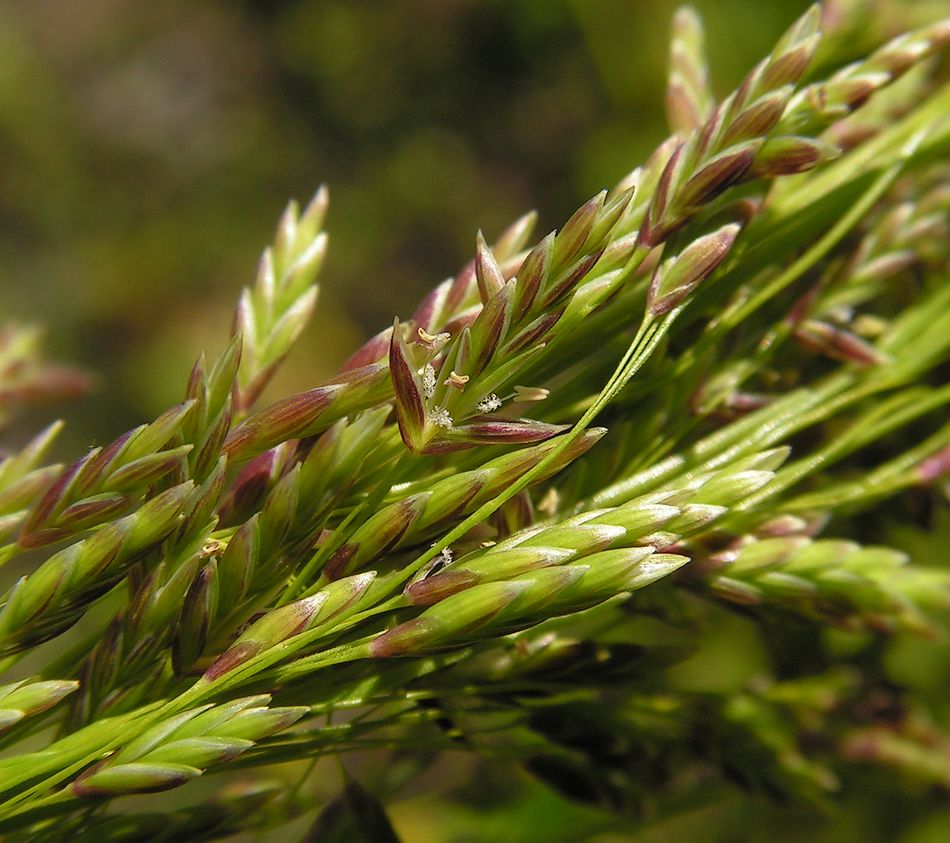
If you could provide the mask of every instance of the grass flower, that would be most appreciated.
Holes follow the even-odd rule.
[[[670,135],[642,165],[580,206],[557,230],[537,236],[532,212],[491,240],[478,231],[471,261],[352,355],[335,377],[261,407],[261,394],[308,324],[317,302],[316,279],[328,248],[326,188],[304,207],[291,202],[236,309],[230,343],[217,357],[201,356],[184,382],[181,404],[64,466],[46,462],[58,424],[0,460],[0,560],[23,571],[0,598],[0,653],[12,679],[0,688],[0,832],[40,841],[99,834],[110,840],[144,839],[157,806],[180,839],[208,839],[285,823],[309,809],[299,794],[224,788],[208,806],[170,809],[150,795],[119,819],[110,799],[183,787],[194,778],[386,746],[425,766],[435,750],[452,749],[512,760],[560,794],[627,816],[715,798],[714,779],[794,800],[826,798],[866,764],[948,789],[945,711],[892,675],[881,642],[938,636],[950,604],[950,574],[910,515],[900,515],[905,549],[883,546],[873,521],[918,494],[939,509],[950,466],[948,195],[946,187],[950,94],[931,60],[950,39],[950,24],[933,23],[857,56],[833,35],[849,21],[812,7],[723,100],[713,95],[700,17],[688,8],[674,16],[666,105]],[[10,329],[0,335],[0,414],[29,398],[81,389],[85,376],[41,362],[32,332]],[[766,663],[749,681],[698,688],[685,680],[730,612],[742,618]],[[359,814],[385,840],[396,834],[370,790],[349,780],[316,821],[313,833],[333,834]],[[889,119],[873,117],[881,97]]]

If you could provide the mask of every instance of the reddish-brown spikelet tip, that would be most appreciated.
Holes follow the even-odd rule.
[[[347,372],[373,363],[386,357],[389,348],[392,328],[387,328],[368,341],[349,358],[345,362],[341,368],[341,372]],[[421,325],[424,320],[417,315],[413,318]]]
[[[457,426],[443,432],[426,446],[424,453],[431,454],[443,454],[477,445],[506,444],[528,444],[543,441],[569,429],[569,425],[553,425],[528,419],[509,420],[495,419],[489,416],[474,416],[471,423]]]
[[[210,666],[201,678],[207,682],[212,682],[224,675],[256,655],[261,651],[262,645],[256,642],[247,641],[238,643],[231,647]]]
[[[947,446],[930,457],[921,462],[917,467],[916,474],[920,482],[927,484],[934,482],[950,472],[950,446]]]
[[[284,399],[257,414],[229,434],[223,445],[223,453],[228,456],[242,455],[254,451],[263,450],[304,432],[330,404],[334,393],[340,389],[339,385],[326,385]]]
[[[848,362],[863,366],[881,364],[885,359],[874,347],[850,332],[819,320],[806,320],[795,330],[795,337],[806,347],[817,352]]]
[[[324,567],[323,574],[326,578],[332,581],[338,579],[347,573],[348,567],[351,560],[358,550],[358,545],[354,544],[345,544],[335,551]]]
[[[151,775],[150,780],[142,778],[131,791],[126,787],[119,791],[109,787],[87,784],[85,779],[79,779],[70,786],[71,791],[77,796],[84,797],[108,797],[130,792],[141,793],[153,793],[171,789],[181,786],[200,774],[200,770],[184,765],[154,765],[154,770],[150,770]],[[137,765],[129,765],[131,769]],[[108,770],[102,772],[107,774]]]
[[[478,578],[468,571],[461,570],[457,571],[446,571],[411,584],[406,588],[404,593],[413,605],[428,606],[477,583]]]
[[[738,224],[730,224],[691,243],[681,253],[660,266],[654,274],[648,293],[647,308],[653,316],[663,315],[684,301],[691,292],[716,269],[729,252],[741,228]]]
[[[553,261],[558,267],[568,264],[576,258],[586,242],[596,219],[600,213],[606,198],[607,192],[605,189],[589,200],[576,211],[557,234],[554,246]]]
[[[370,643],[368,649],[371,657],[380,658],[387,658],[409,654],[420,645],[424,643],[430,634],[432,624],[423,618],[416,618],[396,626],[380,635]]]
[[[400,433],[407,447],[413,447],[425,423],[425,411],[421,387],[418,376],[415,372],[402,336],[402,328],[397,319],[394,323],[390,344],[389,357],[390,370],[396,403]]]
[[[771,177],[782,175],[789,175],[804,172],[825,161],[832,160],[840,155],[840,149],[834,145],[811,138],[792,136],[784,136],[771,139],[761,149],[752,166],[753,175]]]
[[[792,91],[791,85],[777,90],[762,98],[742,112],[727,130],[721,143],[729,144],[745,140],[760,137],[768,133],[775,125],[781,117]]]
[[[505,283],[504,276],[494,256],[488,246],[481,231],[479,231],[476,240],[476,256],[475,260],[476,278],[482,303],[485,303],[495,296]]]
[[[718,156],[711,161],[687,182],[682,192],[681,200],[685,205],[694,206],[709,201],[740,179],[752,164],[762,143],[759,139],[746,141]]]
[[[777,58],[763,71],[762,84],[771,89],[787,84],[795,84],[802,77],[811,62],[820,39],[820,33],[814,33],[803,41]]]

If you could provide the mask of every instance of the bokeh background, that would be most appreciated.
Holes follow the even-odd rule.
[[[330,185],[329,245],[316,321],[271,389],[274,395],[308,387],[331,373],[364,338],[412,309],[423,293],[469,258],[477,227],[491,235],[529,208],[539,208],[542,231],[557,226],[584,200],[634,168],[666,134],[661,109],[671,0],[202,0],[8,0],[0,5],[0,319],[44,323],[50,356],[78,363],[97,374],[97,389],[68,407],[48,407],[20,422],[26,427],[66,413],[65,451],[108,440],[180,399],[189,368],[201,349],[214,354],[225,342],[236,293],[253,278],[257,259],[288,197],[305,201],[322,181]],[[392,811],[407,842],[629,840],[622,825],[559,800],[509,770],[480,777],[475,787],[468,763],[439,766],[437,776]],[[764,808],[732,793],[715,812],[638,831],[637,841],[884,840],[918,843],[949,839],[948,817],[930,804],[898,829],[880,825],[889,806],[860,799],[833,817]],[[807,4],[801,0],[696,0],[706,22],[716,90],[725,94]],[[879,39],[899,27],[948,13],[948,0],[873,5],[864,37]]]

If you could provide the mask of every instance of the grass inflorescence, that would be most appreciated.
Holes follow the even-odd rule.
[[[844,56],[834,29],[854,25],[813,7],[795,23],[734,91],[719,101],[712,92],[699,15],[686,9],[675,16],[666,103],[671,134],[645,163],[585,203],[557,231],[538,237],[528,213],[492,241],[478,232],[472,261],[358,351],[326,382],[263,406],[262,393],[317,306],[317,275],[327,248],[325,187],[303,209],[291,202],[234,314],[232,342],[215,358],[200,357],[183,387],[182,404],[64,465],[47,463],[58,424],[0,462],[0,560],[27,570],[0,598],[0,654],[10,680],[0,688],[0,830],[32,841],[99,833],[107,839],[206,839],[275,826],[319,806],[279,788],[225,786],[213,804],[169,811],[156,831],[155,811],[115,815],[110,798],[173,789],[201,776],[381,748],[428,759],[441,748],[512,760],[566,795],[627,815],[728,778],[782,798],[826,799],[856,767],[875,763],[937,788],[950,788],[950,768],[937,713],[886,677],[867,642],[898,636],[938,637],[950,597],[950,574],[940,560],[877,544],[867,518],[917,493],[944,507],[950,466],[948,278],[950,97],[934,58],[950,38],[950,20],[899,36],[863,57]],[[738,688],[693,689],[680,675],[717,619],[730,612],[744,617],[777,654],[768,668]],[[34,397],[85,389],[88,375],[41,361],[34,330],[10,328],[0,336],[0,420]],[[371,794],[349,779],[312,831],[326,834],[347,811],[359,811],[385,840],[394,832]],[[901,713],[876,716],[860,701],[899,695]],[[835,634],[854,636],[850,648],[815,643]]]

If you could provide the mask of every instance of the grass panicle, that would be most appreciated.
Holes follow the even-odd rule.
[[[52,461],[61,422],[52,424],[0,459],[0,562],[9,574],[0,603],[0,832],[39,842],[98,835],[106,840],[217,839],[237,833],[275,834],[325,801],[307,837],[397,839],[383,804],[444,750],[515,762],[556,793],[631,821],[712,803],[734,784],[799,804],[845,799],[868,765],[944,793],[950,786],[946,716],[915,669],[901,673],[895,654],[941,635],[950,605],[950,581],[939,550],[946,535],[950,326],[948,273],[950,97],[937,56],[950,38],[946,20],[865,48],[848,34],[865,30],[850,4],[810,8],[726,97],[716,100],[699,14],[686,8],[674,17],[665,104],[670,137],[610,189],[598,191],[554,231],[536,234],[537,214],[527,213],[494,238],[477,231],[471,260],[358,350],[324,383],[262,405],[260,398],[312,318],[326,248],[327,188],[302,207],[290,202],[235,313],[230,340],[217,357],[200,355],[185,383],[182,404],[75,459]],[[0,426],[30,402],[87,390],[89,376],[43,360],[34,328],[0,331]],[[336,800],[298,764],[299,785],[267,785],[258,768],[367,751],[390,754],[370,787],[348,775]],[[238,777],[198,806],[149,795],[229,772]]]

